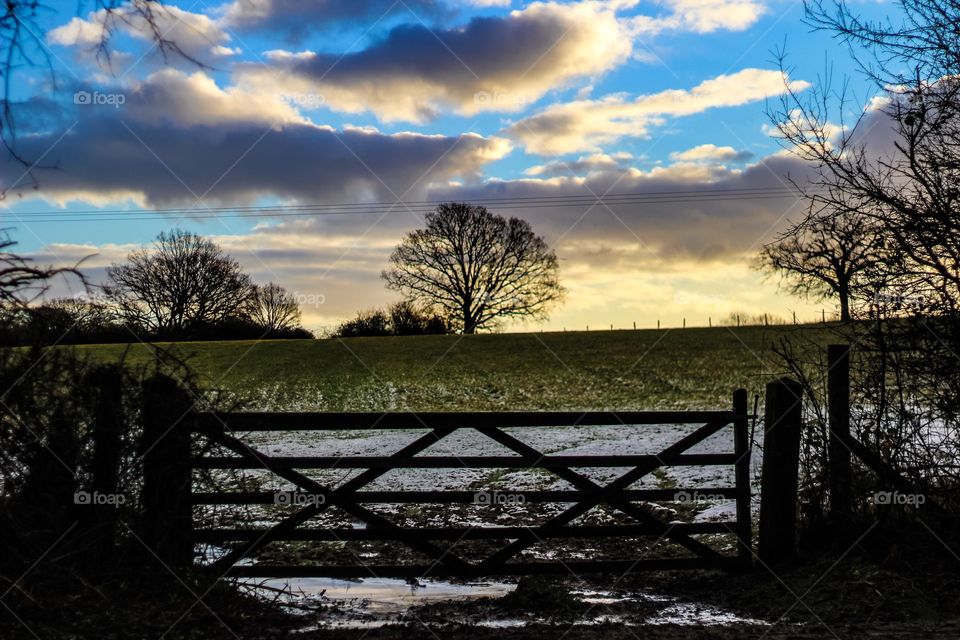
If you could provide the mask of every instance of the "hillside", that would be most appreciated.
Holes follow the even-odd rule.
[[[189,361],[206,388],[219,389],[248,401],[252,410],[476,410],[644,408],[725,408],[734,389],[743,386],[753,394],[781,371],[771,347],[784,335],[803,336],[825,344],[831,332],[821,324],[804,326],[604,331],[366,338],[317,340],[184,343],[163,345]],[[98,361],[125,358],[132,367],[148,362],[148,346],[139,345],[96,345],[75,347]]]

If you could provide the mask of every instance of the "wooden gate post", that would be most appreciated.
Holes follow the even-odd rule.
[[[140,536],[162,562],[171,567],[188,567],[192,562],[191,461],[190,415],[193,405],[190,397],[176,381],[166,375],[157,375],[145,381],[143,388],[143,438],[141,442],[141,454],[143,458],[143,498]]]
[[[735,469],[735,476],[737,492],[736,506],[738,546],[738,556],[745,566],[751,566],[753,554],[752,539],[751,500],[750,468],[751,464],[750,456],[751,450],[749,439],[748,426],[747,390],[739,389],[734,392],[733,396],[735,451],[736,458]]]
[[[802,404],[803,388],[801,384],[789,378],[782,378],[768,383],[766,390],[766,403],[758,550],[758,558],[770,566],[796,557],[797,502],[800,444],[802,432]]]
[[[850,383],[849,378],[850,366],[849,359],[850,349],[849,345],[828,345],[828,375],[829,469],[830,520],[838,527],[843,528],[849,523],[852,511],[851,466],[851,453],[848,443],[850,436]]]

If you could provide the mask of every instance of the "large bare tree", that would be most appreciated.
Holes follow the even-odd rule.
[[[183,230],[160,233],[151,248],[142,248],[130,254],[126,263],[112,265],[107,271],[110,282],[104,289],[123,321],[163,337],[189,336],[192,331],[242,315],[252,294],[252,284],[237,262],[210,240]]]
[[[410,299],[443,312],[452,326],[467,334],[475,333],[479,329],[490,328],[505,318],[545,318],[552,306],[563,298],[565,291],[558,281],[558,258],[542,237],[537,236],[527,221],[495,215],[485,208],[464,203],[444,203],[426,215],[426,227],[409,233],[390,256],[390,268],[381,272],[389,288],[400,291]]]

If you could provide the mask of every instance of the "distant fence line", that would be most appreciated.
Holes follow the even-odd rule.
[[[630,326],[618,326],[614,323],[594,325],[588,324],[583,326],[585,331],[626,330],[693,328],[768,326],[782,326],[806,324],[825,324],[829,322],[835,322],[839,320],[834,313],[828,314],[824,308],[819,316],[809,320],[804,320],[798,317],[796,312],[792,312],[790,318],[786,318],[772,314],[761,314],[753,315],[737,314],[725,317],[716,322],[712,316],[707,316],[706,324],[699,324],[688,323],[688,317],[682,317],[678,326],[671,326],[657,318],[655,328],[653,325],[647,326],[640,325],[634,320]],[[563,326],[561,332],[579,331],[582,329]]]

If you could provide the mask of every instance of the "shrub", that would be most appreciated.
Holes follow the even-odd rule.
[[[359,312],[355,318],[339,325],[332,335],[336,337],[351,337],[372,336],[446,334],[450,332],[448,324],[442,317],[429,311],[420,309],[410,301],[402,301],[392,305],[388,310],[376,309]]]
[[[340,324],[334,333],[335,336],[340,337],[383,336],[392,334],[390,319],[383,310],[376,309],[359,312],[355,318]]]

